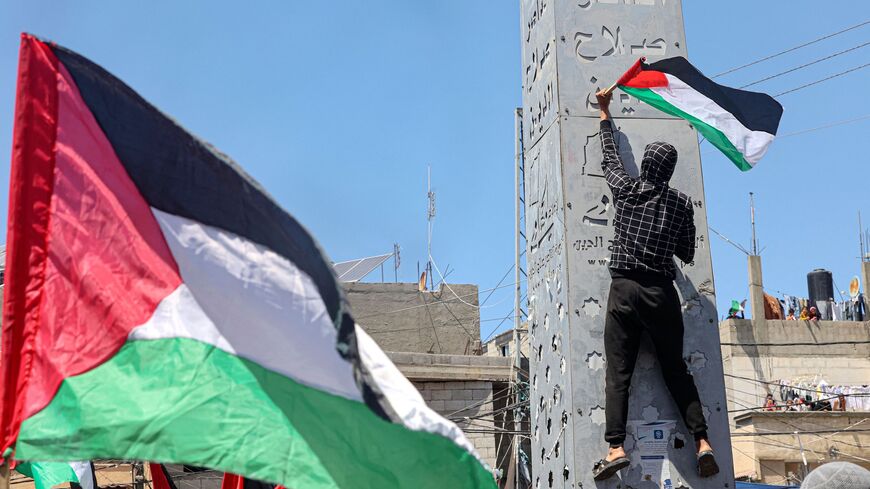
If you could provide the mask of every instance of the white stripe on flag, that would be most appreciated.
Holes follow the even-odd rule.
[[[92,471],[92,466],[90,461],[78,461],[74,462],[69,462],[69,464],[78,478],[78,482],[82,489],[96,489],[94,486],[94,475]]]
[[[403,425],[412,430],[438,434],[449,439],[470,453],[489,470],[488,465],[480,457],[474,447],[457,426],[434,411],[427,405],[420,394],[367,333],[357,325],[356,330],[357,344],[362,361],[395,412],[400,418]]]
[[[290,261],[265,247],[232,233],[191,220],[152,209],[178,266],[184,284],[161,302],[151,319],[131,332],[130,339],[150,339],[180,337],[197,339],[258,364],[265,368],[312,387],[353,400],[362,400],[353,375],[352,365],[336,351],[337,333],[314,283]]]
[[[675,76],[665,73],[668,81],[668,86],[650,88],[653,92],[659,95],[667,102],[690,115],[721,131],[752,166],[763,157],[775,136],[766,132],[749,130],[729,112]]]

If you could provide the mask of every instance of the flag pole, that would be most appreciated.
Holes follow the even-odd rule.
[[[629,69],[610,86],[604,91],[604,95],[610,95],[620,83],[621,81],[625,81],[629,79],[635,75],[642,70],[642,66],[646,59],[645,57],[640,57]]]
[[[10,485],[10,472],[9,463],[8,459],[3,461],[2,465],[0,465],[0,489],[9,489]]]

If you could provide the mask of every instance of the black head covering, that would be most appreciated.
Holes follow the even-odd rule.
[[[667,183],[670,179],[674,171],[678,156],[677,150],[673,145],[663,142],[653,142],[646,146],[641,166],[641,180],[657,184]]]

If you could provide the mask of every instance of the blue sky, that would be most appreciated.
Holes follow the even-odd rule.
[[[234,157],[315,234],[335,261],[390,252],[395,241],[403,247],[400,280],[412,282],[426,255],[426,164],[431,164],[437,200],[433,253],[441,269],[451,266],[449,281],[477,283],[483,290],[495,285],[513,262],[513,109],[520,104],[519,2],[471,0],[338,2],[49,2],[6,2],[0,21],[0,153],[9,155],[19,32],[26,30],[72,48],[107,68],[192,131]],[[806,295],[806,273],[819,266],[833,271],[838,289],[858,272],[857,210],[862,209],[866,226],[870,224],[867,136],[870,132],[870,118],[858,122],[779,139],[756,169],[743,174],[708,145],[702,154],[709,221],[718,231],[749,246],[748,191],[755,191],[759,239],[763,252],[765,286],[770,291]],[[703,72],[713,74],[869,19],[870,3],[857,1],[715,2],[684,0],[684,13],[690,58]],[[780,135],[870,114],[870,68],[782,97],[785,112]],[[870,25],[717,80],[737,86],[868,41]],[[711,238],[720,316],[732,298],[743,299],[747,295],[746,256],[720,240]],[[869,61],[870,46],[753,87],[775,94]],[[507,288],[496,291],[481,311],[483,335],[487,335],[511,309],[511,291]],[[0,188],[8,188],[9,159],[0,160]],[[0,215],[6,216],[6,196],[0,199]]]

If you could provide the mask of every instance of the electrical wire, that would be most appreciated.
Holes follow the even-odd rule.
[[[506,279],[509,274],[514,268],[515,264],[512,264],[508,269],[503,276],[496,285],[496,287],[500,286],[505,279]],[[481,303],[481,307],[484,306],[489,299],[492,295],[495,289],[492,289],[486,297]]]
[[[424,307],[428,304],[419,304],[421,305],[411,306],[389,311],[379,312],[355,318],[359,320],[385,315],[397,313]],[[516,282],[508,284],[482,290],[472,293],[462,295],[461,297],[470,297],[481,293],[486,292],[516,285]],[[453,302],[457,299],[446,299],[440,300],[441,299],[427,303],[430,305],[435,305],[448,302]]]
[[[836,429],[830,429],[826,430],[809,430],[799,431],[798,434],[823,434],[832,433],[836,434],[843,433],[865,433],[870,432],[870,429],[847,430],[847,431]],[[794,431],[780,431],[782,432],[755,433],[751,432],[741,433],[731,433],[731,437],[765,436],[786,435],[790,435],[794,434]]]
[[[843,120],[834,122],[820,126],[801,130],[776,136],[777,141],[786,138],[807,133],[813,132],[838,126],[862,121],[870,119],[870,113],[856,118]],[[701,153],[701,155],[706,155],[718,152],[717,150],[711,149]],[[702,142],[707,140],[703,139]]]
[[[732,449],[736,450],[744,455],[749,458],[761,464],[761,461],[758,459],[738,448],[732,444]],[[789,477],[784,475],[770,467],[766,467],[771,471],[783,478],[783,482],[789,482]],[[801,482],[800,478],[798,478],[798,482]]]
[[[777,139],[780,139],[807,133],[838,126],[870,119],[870,114],[866,114],[856,118],[844,120],[839,121],[816,127],[797,131],[777,136]]]
[[[470,303],[462,299],[450,286],[445,280],[443,275],[434,259],[430,253],[429,259],[441,279],[441,281],[454,296],[458,300],[464,304],[473,308],[477,309],[481,309],[481,305]]]
[[[772,96],[775,98],[801,90],[815,85],[847,74],[852,72],[857,71],[870,66],[870,63],[864,63],[866,64],[855,67],[849,69],[829,76],[794,88],[785,91]]]
[[[748,87],[753,86],[778,77],[816,64],[823,61],[834,58],[869,45],[870,45],[870,41],[829,55],[795,67],[763,78],[739,87],[740,89],[744,89]]]
[[[760,343],[762,342],[738,343],[723,342],[719,345],[726,346],[734,346],[749,347],[753,346],[764,347],[781,347],[804,346],[825,346],[848,345],[857,345],[870,344],[870,340],[856,340],[852,341],[841,341],[819,342],[814,343],[810,342],[799,342],[777,343]]]
[[[714,75],[712,78],[717,78],[746,68],[794,51],[814,44],[827,39],[864,26],[870,23],[870,19],[833,33],[814,39],[810,41],[761,58],[740,66],[735,67]]]
[[[510,387],[504,387],[498,394],[494,394],[493,399],[485,399],[471,404],[459,410],[449,413],[442,415],[443,417],[448,418],[466,410],[492,403],[498,400],[503,399],[512,395]]]
[[[778,387],[787,387],[793,390],[800,390],[813,393],[818,393],[815,389],[804,388],[797,386],[790,385],[786,386],[777,382],[772,382],[741,376],[725,373],[723,373],[723,376],[728,377],[744,380],[757,383],[762,384],[770,385]],[[866,396],[870,395],[865,393],[858,393],[854,394],[849,394],[856,396]]]

